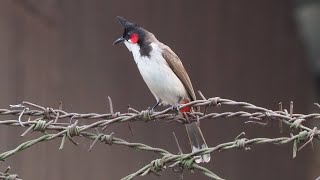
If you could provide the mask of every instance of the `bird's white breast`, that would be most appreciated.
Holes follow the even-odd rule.
[[[164,104],[169,104],[173,105],[178,103],[179,100],[186,99],[188,98],[188,94],[183,84],[169,66],[166,61],[163,57],[161,48],[155,43],[151,43],[152,49],[149,56],[140,56],[140,47],[136,44],[132,44],[126,41],[125,44],[132,53],[135,61],[142,76],[147,85],[157,100],[161,99]]]

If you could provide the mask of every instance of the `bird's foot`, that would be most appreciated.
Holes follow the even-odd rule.
[[[149,106],[147,110],[149,115],[152,115],[155,111],[154,112],[155,109],[150,107]]]
[[[172,105],[171,108],[175,113],[175,115],[178,115],[179,114],[179,110],[180,106],[179,104],[174,104],[176,105]]]
[[[154,112],[152,108],[148,107],[146,110],[141,111],[141,118],[142,118],[147,121],[153,119],[151,117]]]
[[[154,113],[155,108],[160,104],[161,104],[162,101],[160,99],[156,101],[158,102],[151,108],[149,106],[148,110],[150,115]]]

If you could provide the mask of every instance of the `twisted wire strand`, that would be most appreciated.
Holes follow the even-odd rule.
[[[22,103],[38,109],[0,109],[0,115],[6,115],[44,117],[47,119],[55,119],[55,121],[68,118],[77,119],[96,119],[101,120],[87,126],[86,129],[89,129],[93,127],[97,127],[106,126],[114,123],[130,121],[158,120],[165,119],[170,122],[189,123],[183,116],[178,116],[174,113],[170,113],[172,109],[168,108],[159,112],[155,112],[151,114],[147,111],[138,111],[132,108],[128,108],[130,112],[124,113],[116,112],[118,113],[113,113],[113,108],[110,113],[105,113],[101,114],[97,113],[69,113],[60,109],[47,108],[28,102],[24,102]],[[217,97],[193,101],[182,106],[180,108],[188,106],[201,106],[206,107],[216,105],[220,105],[237,106],[245,109],[257,111],[253,113],[242,111],[235,112],[213,113],[206,114],[201,112],[187,113],[192,117],[199,116],[199,120],[219,118],[242,117],[247,117],[253,119],[260,120],[267,117],[273,119],[282,120],[286,124],[291,126],[297,120],[302,121],[300,120],[320,119],[320,113],[314,113],[306,115],[302,114],[288,114],[283,111],[274,111],[261,107],[245,102],[239,102],[227,99],[224,99]],[[0,122],[2,124],[17,126],[21,125],[15,120],[8,120]],[[55,129],[66,125],[66,123],[51,123],[55,126],[49,126],[48,129]],[[311,129],[300,124],[297,128],[310,131],[313,129]],[[35,124],[35,121],[21,123],[25,125]],[[191,121],[198,121],[194,117],[188,120]],[[113,107],[111,101],[109,107]]]
[[[144,176],[150,173],[155,173],[162,170],[166,169],[166,164],[171,163],[173,164],[168,167],[174,167],[178,165],[188,169],[197,169],[205,175],[213,179],[220,180],[223,179],[209,170],[195,163],[194,162],[194,158],[198,156],[198,155],[202,155],[215,152],[219,152],[223,150],[237,149],[241,148],[247,150],[251,149],[247,146],[261,144],[273,144],[277,145],[286,144],[292,142],[296,143],[301,140],[307,138],[308,134],[306,131],[303,131],[298,134],[291,137],[267,138],[261,138],[247,139],[245,138],[237,139],[234,141],[229,142],[220,144],[214,147],[203,149],[193,153],[177,155],[169,154],[164,155],[161,159],[157,159],[162,163],[155,164],[152,162],[135,172],[123,178],[122,180],[130,180],[138,176]],[[187,160],[188,164],[184,164]]]
[[[11,168],[9,166],[4,172],[0,172],[0,180],[21,180],[17,174],[13,174],[9,173],[9,172]]]
[[[21,135],[23,136],[32,131],[39,131],[45,134],[35,139],[27,141],[21,144],[14,149],[1,153],[0,158],[2,161],[18,152],[30,147],[38,143],[48,141],[60,137],[62,140],[59,148],[62,149],[66,140],[70,140],[73,144],[77,145],[78,143],[74,141],[72,137],[78,136],[93,140],[93,142],[89,149],[91,151],[95,143],[99,141],[108,144],[115,144],[145,151],[151,151],[162,156],[162,157],[153,161],[139,170],[123,178],[123,180],[131,179],[137,176],[144,176],[151,173],[157,174],[161,171],[167,169],[166,165],[170,168],[180,167],[183,169],[196,169],[212,179],[223,179],[206,168],[194,163],[194,158],[197,156],[218,151],[239,148],[249,150],[251,145],[262,144],[280,144],[293,143],[293,157],[295,157],[297,152],[308,144],[312,142],[314,138],[320,140],[320,132],[317,127],[311,128],[304,126],[302,123],[307,120],[320,118],[320,114],[316,113],[308,114],[293,114],[292,110],[289,112],[280,110],[274,111],[245,102],[241,102],[215,97],[207,99],[200,93],[202,100],[193,101],[180,107],[181,108],[188,106],[201,106],[205,108],[203,112],[198,112],[188,113],[184,116],[177,116],[176,113],[172,113],[172,109],[168,108],[162,111],[150,113],[148,110],[138,111],[133,108],[129,107],[126,113],[114,112],[110,96],[109,101],[110,113],[98,114],[100,113],[69,113],[61,109],[47,108],[28,102],[24,102],[19,105],[12,105],[13,109],[0,109],[0,115],[7,116],[9,115],[18,117],[18,119],[8,120],[0,120],[0,125],[13,126],[21,126],[28,129]],[[232,118],[234,117],[244,117],[249,119],[249,122],[261,123],[265,119],[280,121],[289,127],[299,129],[299,133],[290,137],[268,138],[257,138],[249,139],[237,137],[234,141],[220,144],[216,146],[198,151],[193,153],[176,155],[160,148],[156,148],[140,143],[131,143],[119,138],[115,137],[113,133],[108,135],[99,133],[95,134],[87,131],[96,128],[100,128],[104,129],[115,123],[134,121],[166,120],[166,122],[177,122],[182,124],[206,119],[225,118]],[[206,113],[209,106],[223,106],[235,106],[243,108],[248,111],[227,112],[217,113],[216,112]],[[99,120],[94,122],[88,121],[84,121],[85,125],[78,125],[79,120],[89,120],[94,119]],[[53,130],[58,133],[47,134],[46,130]],[[60,121],[63,119],[70,119],[69,123]],[[28,117],[28,121],[22,121],[22,117]],[[0,173],[0,179],[5,176]],[[35,118],[32,121],[31,117]],[[301,143],[303,144],[298,148]]]

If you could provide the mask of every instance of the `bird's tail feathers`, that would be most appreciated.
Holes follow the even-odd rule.
[[[192,152],[194,152],[208,147],[206,143],[200,128],[198,124],[195,122],[193,122],[189,124],[185,124],[187,132],[192,150]],[[211,158],[210,154],[203,154],[205,155],[198,156],[196,160],[195,159],[196,163],[206,162],[207,163],[209,162]]]

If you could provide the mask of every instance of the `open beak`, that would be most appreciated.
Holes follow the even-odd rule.
[[[123,43],[125,40],[125,38],[121,37],[117,39],[113,44],[114,45],[119,43]]]

